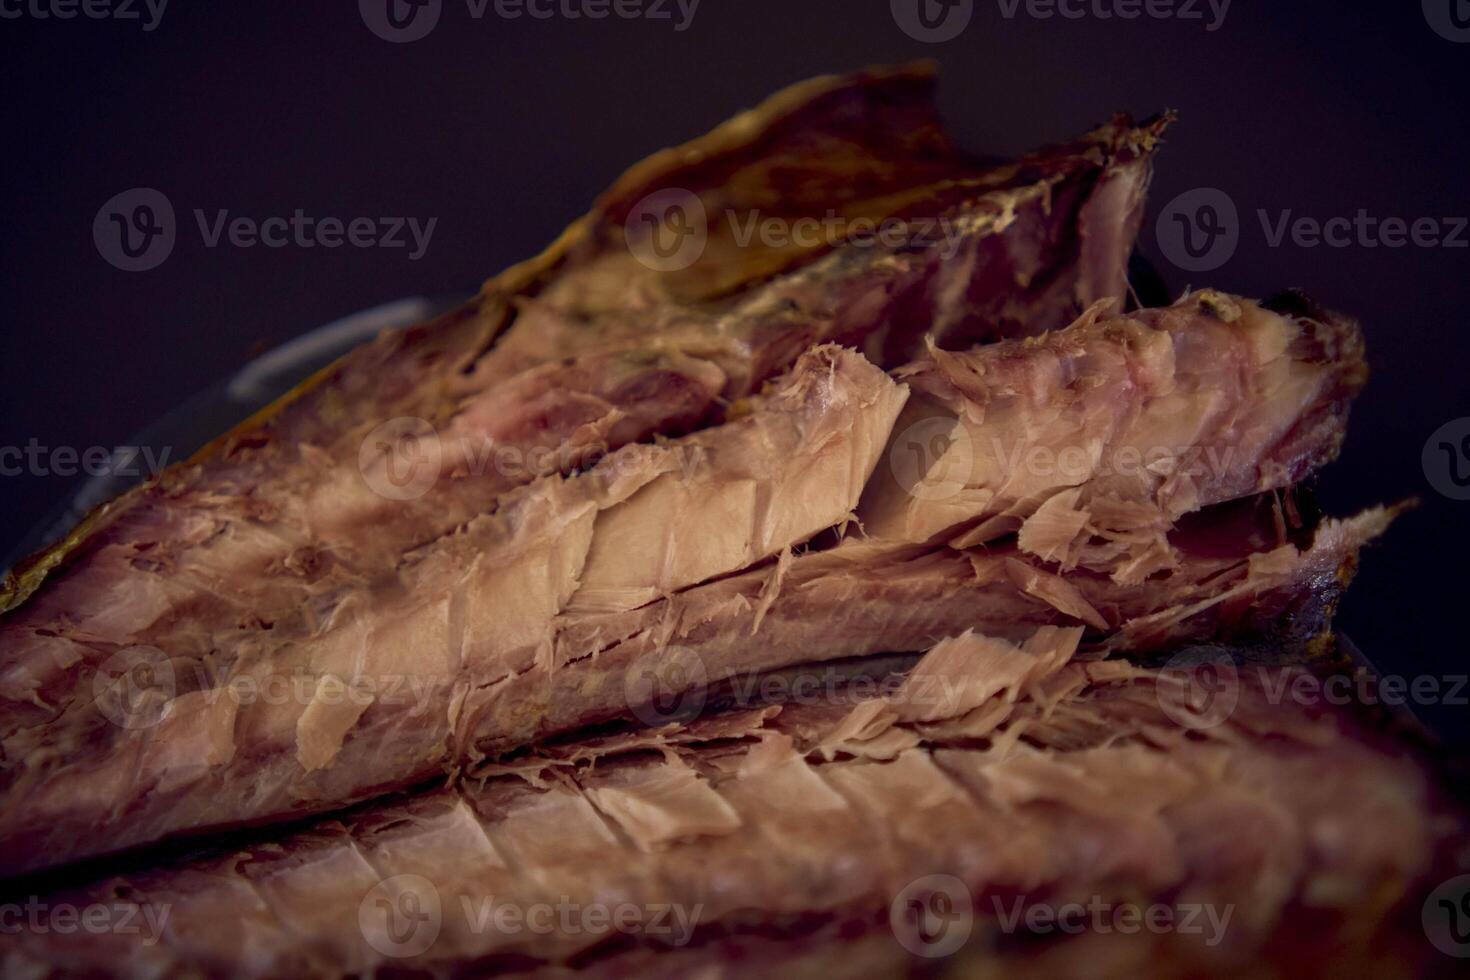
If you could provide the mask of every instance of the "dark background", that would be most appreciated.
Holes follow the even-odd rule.
[[[471,19],[462,0],[446,0],[440,26],[424,41],[390,45],[367,30],[354,0],[173,1],[151,34],[136,21],[0,19],[0,110],[5,179],[0,186],[0,445],[113,446],[257,354],[331,319],[402,296],[472,291],[489,274],[542,248],[624,166],[658,148],[693,136],[786,83],[811,75],[927,55],[942,61],[942,103],[957,135],[973,149],[1009,155],[1074,135],[1122,108],[1142,114],[1173,106],[1182,116],[1160,158],[1144,245],[1175,291],[1203,283],[1259,297],[1291,284],[1364,320],[1374,377],[1356,410],[1345,454],[1319,481],[1325,504],[1336,512],[1417,495],[1423,503],[1370,551],[1339,621],[1369,656],[1390,673],[1464,674],[1470,505],[1441,497],[1425,479],[1420,450],[1437,426],[1470,413],[1466,368],[1470,249],[1268,248],[1254,212],[1418,218],[1470,215],[1470,120],[1464,107],[1470,48],[1435,34],[1419,4],[1235,0],[1218,31],[1199,21],[1004,18],[998,0],[977,0],[971,25],[953,42],[916,43],[897,27],[886,0],[703,0],[685,32],[668,20]],[[310,215],[438,217],[428,255],[413,263],[402,249],[204,248],[191,218],[194,207],[262,218],[304,208]],[[1214,273],[1184,274],[1156,253],[1152,216],[1177,194],[1200,185],[1224,189],[1241,209],[1242,241],[1233,259]],[[107,265],[92,245],[92,220],[105,200],[137,185],[162,189],[179,212],[179,244],[161,268],[131,275]],[[0,554],[76,487],[70,479],[30,476],[0,478]]]

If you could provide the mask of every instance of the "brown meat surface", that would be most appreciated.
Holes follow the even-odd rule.
[[[400,788],[457,765],[451,750],[466,694],[547,658],[555,619],[584,609],[618,612],[772,557],[847,518],[878,458],[907,392],[854,352],[822,346],[806,353],[791,374],[736,420],[655,446],[626,446],[583,474],[541,480],[459,532],[408,557],[399,577],[336,608],[319,631],[242,649],[237,657],[192,662],[157,646],[139,647],[106,665],[61,715],[12,734],[6,745],[22,762],[0,816],[3,868],[14,870],[153,841],[176,832],[282,819],[350,803],[382,790]],[[43,646],[20,663],[42,690],[69,680]]]
[[[8,971],[105,971],[118,975],[334,976],[383,969],[450,975],[521,972],[572,963],[613,974],[621,958],[656,971],[678,965],[731,966],[707,954],[846,925],[884,961],[905,972],[939,952],[950,927],[974,937],[952,964],[957,971],[994,965],[992,946],[1057,933],[1029,924],[1015,910],[1158,905],[1195,923],[1167,938],[1203,972],[1264,969],[1288,954],[1275,947],[1284,923],[1311,922],[1317,931],[1306,943],[1334,963],[1450,870],[1432,865],[1446,844],[1444,810],[1420,761],[1338,709],[1279,698],[1297,667],[1241,669],[1231,682],[1228,712],[1198,705],[1186,674],[1073,658],[1082,629],[1041,628],[1019,644],[969,633],[942,642],[897,684],[864,693],[839,687],[801,703],[707,717],[642,736],[524,761],[521,775],[499,775],[358,813],[269,843],[118,876],[47,897],[47,903],[138,910],[136,933],[115,928],[68,936],[32,927],[3,937]],[[1140,961],[1127,943],[1110,954],[1121,963]],[[1106,951],[1119,937],[1103,933],[1090,948]],[[1145,934],[1143,951],[1165,941]],[[1040,947],[1058,965],[1067,955]]]
[[[341,598],[309,633],[278,630],[227,655],[188,659],[162,641],[119,655],[55,718],[40,707],[87,674],[56,659],[68,637],[38,631],[11,672],[31,684],[34,722],[6,739],[19,764],[0,825],[5,865],[11,871],[194,832],[318,812],[413,784],[480,756],[629,712],[639,688],[696,657],[685,685],[815,659],[917,649],[969,626],[1006,632],[1041,622],[1084,622],[1104,635],[1098,643],[1128,649],[1215,630],[1219,608],[1284,589],[1294,595],[1353,557],[1375,520],[1329,532],[1316,552],[1275,541],[1273,550],[1187,566],[1167,535],[1181,515],[1246,493],[1284,488],[1335,453],[1363,368],[1354,324],[1286,316],[1209,291],[1188,296],[1173,308],[1099,321],[1100,309],[1048,337],[982,348],[897,372],[922,390],[945,392],[972,445],[1008,443],[1018,452],[1084,443],[1109,460],[1132,448],[1142,461],[1134,471],[1010,468],[976,454],[969,479],[938,495],[925,483],[894,491],[905,431],[893,435],[907,392],[854,352],[818,347],[781,384],[726,423],[653,446],[625,446],[582,475],[543,478],[510,496],[498,510],[411,554],[392,579]],[[969,528],[948,547],[886,534],[885,507],[936,527]],[[867,535],[798,556],[794,552],[856,509]],[[999,534],[1019,523],[1015,556],[995,548]],[[1202,445],[1215,469],[1178,465]],[[120,699],[140,709],[119,722]],[[138,687],[140,669],[164,678]]]
[[[824,341],[856,346],[885,368],[915,355],[928,333],[947,345],[1060,327],[1098,299],[1119,299],[1162,119],[1136,126],[1120,120],[1074,142],[1001,166],[979,163],[948,140],[934,110],[932,67],[918,65],[803,82],[687,145],[634,166],[542,255],[493,279],[465,309],[367,344],[193,459],[93,514],[70,538],[8,578],[0,610],[0,871],[56,863],[170,832],[329,807],[424,774],[430,752],[404,747],[373,773],[313,780],[366,708],[356,678],[382,673],[372,651],[344,671],[342,645],[364,630],[394,631],[395,621],[363,621],[419,581],[426,554],[463,553],[485,526],[527,526],[547,488],[629,445],[616,466],[647,467],[664,439],[712,430],[755,409],[757,393]],[[688,569],[621,566],[628,542],[645,538],[625,506],[607,518],[574,609],[613,609],[684,585]],[[660,268],[639,236],[666,233],[638,220],[641,200],[667,191],[700,201],[702,250],[686,268]],[[164,674],[171,734],[155,739],[111,730],[103,691],[127,668],[128,696],[148,700]],[[300,769],[173,806],[174,793],[203,774],[279,750],[298,741]],[[259,676],[290,687],[291,708],[264,720],[192,695]],[[462,627],[457,619],[398,643],[403,660]],[[783,243],[755,230],[817,220],[822,234]],[[456,723],[431,683],[412,697],[442,725]],[[55,814],[74,809],[90,828],[103,812],[106,834],[82,834]],[[561,609],[557,583],[546,579],[527,602]],[[398,676],[439,676],[439,649]],[[48,827],[46,847],[30,845],[20,825]],[[713,506],[749,509],[732,487]],[[497,650],[526,646],[515,634],[497,640]],[[791,518],[814,534],[816,512]],[[547,527],[570,526],[563,511]],[[482,681],[458,677],[466,692]]]

